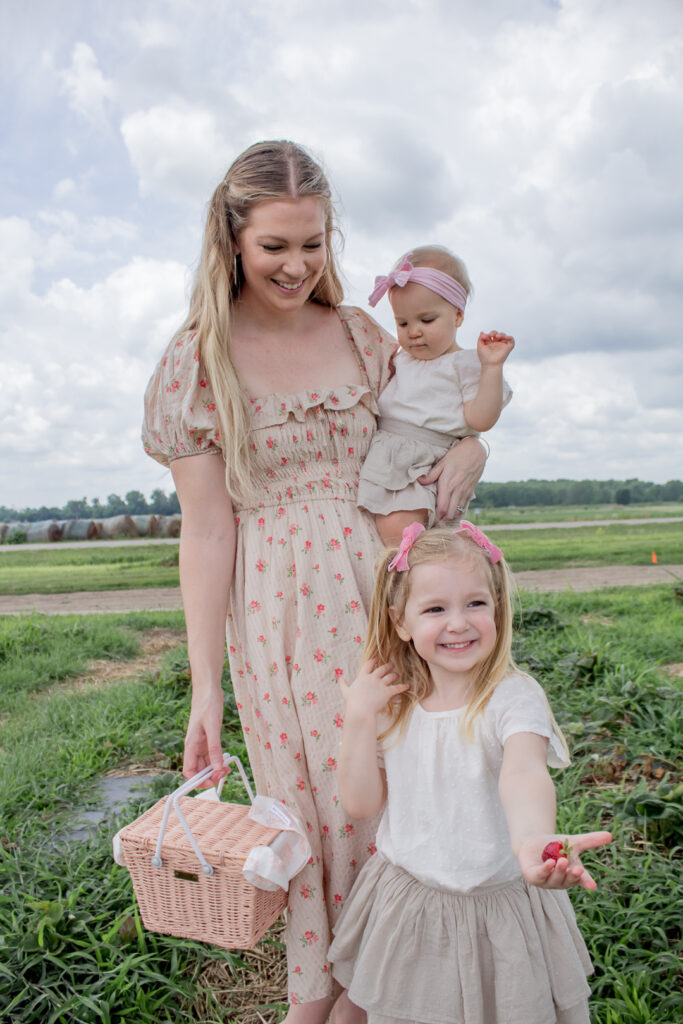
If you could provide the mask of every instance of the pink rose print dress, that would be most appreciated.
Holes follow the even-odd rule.
[[[238,541],[227,627],[230,669],[257,790],[297,808],[307,826],[313,854],[308,866],[292,883],[287,931],[290,1002],[297,1004],[330,995],[333,982],[327,959],[330,933],[359,870],[373,851],[377,821],[353,821],[344,813],[338,794],[336,770],[343,709],[337,678],[354,678],[362,648],[379,542],[372,517],[356,508],[358,473],[375,429],[378,395],[386,382],[394,342],[359,309],[341,307],[338,312],[360,364],[364,383],[252,400],[252,464],[260,498],[257,507],[235,507]],[[205,451],[221,451],[214,401],[190,334],[172,342],[147,387],[143,439],[147,453],[162,463]]]

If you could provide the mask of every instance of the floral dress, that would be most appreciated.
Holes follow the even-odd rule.
[[[332,980],[327,959],[330,933],[360,868],[373,851],[377,821],[352,821],[341,808],[336,772],[344,709],[337,680],[354,678],[364,640],[379,540],[371,517],[356,507],[358,473],[375,429],[378,395],[387,380],[393,340],[360,310],[342,307],[337,311],[358,358],[364,383],[252,399],[251,462],[260,497],[257,507],[235,507],[238,540],[227,627],[230,670],[257,790],[294,806],[305,822],[313,853],[307,867],[292,881],[287,928],[290,1003],[306,1002],[331,995]],[[191,335],[173,340],[147,388],[143,439],[147,453],[164,464],[178,457],[221,448],[214,402]]]

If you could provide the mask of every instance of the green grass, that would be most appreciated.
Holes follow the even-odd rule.
[[[29,548],[5,549],[0,557],[0,594],[6,595],[66,593],[87,590],[92,591],[179,586],[178,561],[178,544],[89,547],[86,542],[75,548],[53,548],[45,550],[33,550]]]
[[[0,557],[0,595],[67,593],[82,590],[94,591],[178,586],[178,545],[144,545],[109,547],[88,547],[86,543],[74,549],[31,550],[27,548],[4,552]],[[683,564],[683,523],[631,525],[626,521],[618,521],[613,524],[595,527],[584,526],[517,531],[496,530],[494,537],[514,571],[552,568],[650,564],[653,549],[662,564]]]
[[[84,692],[45,689],[54,679],[48,654],[54,649],[63,681],[83,670],[81,648],[87,646],[90,657],[130,657],[144,628],[182,623],[181,613],[141,613],[132,615],[49,618],[38,616],[0,619],[4,648],[1,693],[8,679],[13,694],[0,718],[0,1017],[15,1024],[144,1024],[185,1021],[245,1024],[260,1018],[222,1010],[202,991],[205,972],[220,963],[230,980],[244,964],[239,954],[144,932],[137,918],[129,875],[111,862],[110,843],[115,824],[101,828],[91,840],[67,846],[57,840],[75,809],[94,801],[96,780],[105,772],[135,762],[178,770],[189,703],[189,676],[185,649],[169,653],[161,673]],[[611,846],[589,857],[599,886],[597,892],[573,891],[572,901],[596,967],[591,1008],[593,1024],[670,1024],[683,1016],[680,969],[682,904],[679,885],[683,836],[683,808],[677,762],[683,743],[681,680],[667,674],[662,666],[683,661],[683,607],[671,585],[644,588],[520,596],[515,644],[516,659],[543,682],[573,752],[573,765],[556,776],[560,830],[571,832],[609,826],[616,838]],[[234,704],[226,706],[225,746],[244,754]],[[21,674],[22,637],[48,656],[28,674]],[[283,1017],[283,1005],[270,1002],[259,1011],[268,1024]],[[161,775],[152,800],[171,787],[174,775]],[[219,998],[223,1006],[235,1005],[228,981]],[[139,797],[119,820],[131,820],[143,805]],[[253,972],[254,1003],[259,1002],[259,974]]]
[[[517,531],[496,530],[491,536],[497,545],[501,547],[513,571],[620,565],[651,565],[653,549],[660,564],[683,565],[683,523],[672,523],[633,525],[621,522],[613,525],[595,527],[557,528]]]
[[[637,518],[683,517],[683,502],[672,502],[657,504],[633,504],[626,507],[612,504],[597,505],[507,506],[509,507],[494,508],[478,506],[475,499],[468,512],[468,517],[480,525],[530,523],[615,520],[622,521]],[[478,507],[480,512],[476,513]]]

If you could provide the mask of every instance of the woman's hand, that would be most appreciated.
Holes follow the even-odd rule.
[[[223,692],[218,688],[200,697],[197,693],[193,697],[191,711],[185,740],[183,774],[187,780],[210,765],[215,769],[210,778],[200,788],[214,785],[229,772],[223,766],[223,755],[221,741],[221,729],[223,713]]]
[[[542,888],[555,889],[565,889],[578,885],[588,890],[597,889],[597,884],[591,875],[584,867],[579,856],[581,852],[599,847],[611,841],[612,837],[611,833],[604,831],[592,832],[566,836],[547,834],[531,837],[521,842],[516,854],[523,875],[529,883]],[[547,844],[554,841],[559,841],[569,848],[569,857],[561,856],[556,860],[551,858],[543,861],[542,854]]]
[[[437,483],[437,493],[435,515],[435,522],[461,519],[485,467],[486,455],[481,444],[474,437],[465,437],[438,461],[427,474],[418,478],[421,484]]]
[[[384,709],[394,696],[408,689],[409,685],[396,682],[398,675],[391,664],[378,664],[372,659],[362,664],[356,678],[350,686],[341,677],[339,681],[340,689],[344,700],[346,712],[345,717],[364,719],[375,718]]]

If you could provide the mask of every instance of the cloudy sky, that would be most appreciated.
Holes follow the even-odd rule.
[[[375,276],[416,243],[445,243],[465,259],[476,291],[458,340],[469,348],[483,328],[505,330],[518,339],[506,373],[516,395],[490,437],[493,451],[484,479],[637,477],[661,482],[683,476],[683,203],[683,9],[677,0],[348,0],[2,0],[0,224],[0,505],[62,504],[69,498],[172,488],[171,475],[141,453],[139,434],[143,388],[165,344],[184,315],[207,199],[234,156],[259,138],[293,138],[321,158],[333,182],[346,241],[343,263],[348,301],[363,306]],[[386,327],[392,322],[385,300],[375,314]]]

